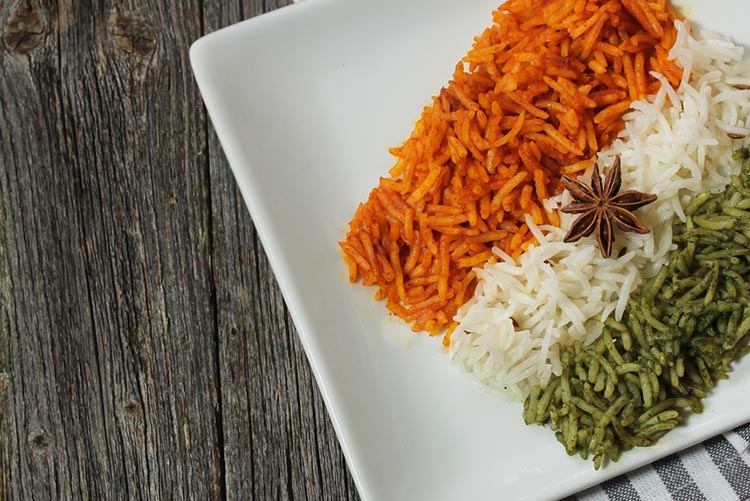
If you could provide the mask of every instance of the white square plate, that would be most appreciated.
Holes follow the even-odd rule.
[[[568,457],[547,428],[524,426],[519,404],[503,402],[480,389],[450,364],[437,339],[414,335],[399,321],[390,319],[383,304],[372,301],[374,289],[350,284],[337,246],[355,209],[393,164],[386,147],[398,145],[407,137],[421,110],[448,80],[457,61],[468,51],[474,37],[490,24],[499,0],[308,0],[205,36],[191,47],[191,61],[208,110],[283,291],[361,495],[365,500],[550,499],[562,497],[674,452],[750,420],[750,364],[746,362],[706,401],[706,411],[669,435],[656,446],[627,453],[622,460],[596,472],[589,461]],[[685,12],[702,25],[748,43],[750,34],[744,27],[750,15],[750,5],[743,0],[692,1]]]

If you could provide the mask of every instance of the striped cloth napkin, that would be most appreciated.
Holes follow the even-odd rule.
[[[567,500],[594,501],[651,501],[664,500],[687,501],[733,501],[750,499],[750,423],[713,438],[684,451],[603,483],[569,498]]]

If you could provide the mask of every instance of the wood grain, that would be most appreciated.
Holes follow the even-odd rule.
[[[229,499],[357,499],[357,495],[293,324],[285,306],[266,257],[214,133],[209,131],[209,156],[212,206],[213,264],[217,287],[217,316],[227,493]],[[207,32],[291,3],[291,1],[269,2],[248,1],[229,5],[218,2],[206,3],[204,17]]]
[[[218,0],[41,1],[21,0],[0,3],[0,323],[0,499],[357,499],[357,495],[295,331],[264,254],[207,117],[190,70],[187,49],[201,34],[281,6],[272,2],[226,2]]]

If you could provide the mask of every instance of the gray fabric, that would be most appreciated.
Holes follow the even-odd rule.
[[[610,480],[570,498],[581,501],[607,499],[611,501],[639,501],[643,498],[638,494],[657,491],[668,493],[661,498],[665,501],[750,501],[750,424],[746,424],[728,433],[711,439],[690,449],[658,461],[647,467],[652,469],[646,474],[645,470],[633,472]],[[643,501],[660,501],[649,499]]]
[[[610,500],[615,501],[622,501],[639,500],[641,499],[627,475],[619,478],[608,481],[602,484],[602,487]]]
[[[736,429],[735,432],[736,432],[741,436],[748,442],[750,442],[750,424],[749,424]]]
[[[707,441],[704,445],[712,459],[719,469],[721,473],[737,494],[739,499],[747,499],[750,495],[750,468],[737,453],[725,437],[720,436]]]
[[[672,496],[675,501],[703,501],[706,499],[699,489],[682,462],[671,457],[658,461],[653,465],[663,483]]]

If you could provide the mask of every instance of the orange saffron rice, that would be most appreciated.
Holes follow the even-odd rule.
[[[376,300],[385,300],[389,310],[411,324],[414,331],[425,330],[435,335],[447,328],[446,345],[457,309],[471,297],[477,278],[472,270],[494,260],[493,245],[516,258],[535,242],[525,222],[527,215],[537,224],[560,225],[557,211],[546,211],[542,201],[561,190],[559,179],[563,174],[574,175],[590,166],[597,151],[611,142],[624,127],[621,118],[632,102],[654,92],[659,82],[648,73],[657,71],[677,85],[682,73],[667,55],[675,39],[674,14],[665,0],[510,0],[493,12],[493,25],[475,39],[472,49],[456,67],[452,80],[431,100],[404,145],[390,150],[397,162],[356,211],[345,240],[340,243],[351,281],[378,286]]]

